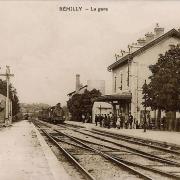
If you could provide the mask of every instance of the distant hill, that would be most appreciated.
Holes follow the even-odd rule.
[[[49,107],[50,107],[50,105],[42,103],[34,103],[30,104],[24,103],[20,103],[21,111],[23,113],[29,113],[36,112],[40,110],[45,109]]]

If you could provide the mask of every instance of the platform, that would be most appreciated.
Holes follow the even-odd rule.
[[[151,140],[155,142],[158,142],[171,145],[180,147],[180,132],[166,131],[148,130],[147,129],[145,133],[143,129],[121,129],[113,128],[107,129],[109,128],[100,127],[98,123],[98,126],[94,125],[96,124],[78,122],[70,121],[66,121],[66,123],[75,125],[85,127],[89,129],[96,129],[105,131],[110,132],[116,134],[124,135],[128,136],[132,137],[131,136],[141,139],[147,140]]]
[[[70,180],[70,178],[66,172],[63,167],[57,159],[54,154],[46,143],[43,138],[35,127],[26,120],[14,123],[11,127],[1,128],[0,131],[0,167],[1,171],[0,172],[0,179],[3,180],[60,180],[58,179],[65,180]]]

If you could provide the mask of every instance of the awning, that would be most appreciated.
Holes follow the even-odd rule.
[[[132,98],[132,94],[130,93],[126,94],[122,94],[108,95],[101,96],[93,99],[94,102],[112,102],[113,103],[115,101],[121,102],[122,101],[126,101],[130,102]]]

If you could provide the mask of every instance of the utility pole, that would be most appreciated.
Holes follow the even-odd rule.
[[[6,107],[5,122],[5,126],[7,124],[8,125],[12,123],[12,117],[10,117],[10,110],[9,95],[9,91],[10,77],[13,77],[14,75],[15,74],[11,74],[10,71],[10,67],[8,66],[6,66],[6,73],[4,74],[0,74],[0,76],[2,76],[6,77],[7,88],[6,103]]]
[[[127,85],[129,88],[130,80],[130,66],[129,68],[130,64],[129,66],[130,62],[130,56],[131,50],[131,46],[128,45],[128,74],[127,81]]]
[[[146,116],[146,112],[147,102],[146,101],[147,101],[146,97],[147,95],[146,90],[147,92],[147,86],[146,81],[145,79],[145,104],[144,109],[145,107],[144,112],[144,132],[146,132],[146,127],[147,123]]]
[[[137,117],[136,117],[138,121],[138,117],[139,114],[138,115],[139,109],[139,96],[138,98],[139,94],[138,92],[139,90],[139,64],[140,63],[136,62],[137,68],[137,78],[136,76],[137,80],[137,83],[136,81],[137,85],[136,87],[137,89],[136,95],[137,97],[137,103],[136,101],[137,105],[137,109],[136,107],[137,113],[136,115]]]
[[[101,104],[99,107],[100,111],[100,115],[101,115],[101,111],[102,109]]]
[[[114,79],[115,77],[114,89],[115,94],[116,92],[116,87],[117,89],[116,85],[117,86],[116,82],[117,84],[116,80],[117,82],[117,78],[116,73]]]
[[[121,83],[120,90],[122,90],[122,72],[121,75]]]

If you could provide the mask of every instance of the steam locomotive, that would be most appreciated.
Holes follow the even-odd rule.
[[[62,109],[59,102],[56,106],[53,106],[46,109],[44,109],[40,111],[39,110],[38,119],[39,119],[43,121],[44,121],[56,124],[60,123],[64,123],[65,119],[65,114],[63,108]]]

